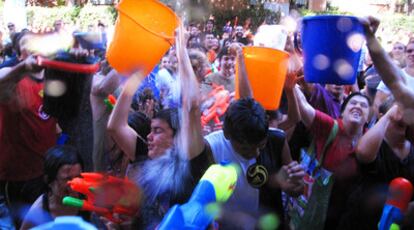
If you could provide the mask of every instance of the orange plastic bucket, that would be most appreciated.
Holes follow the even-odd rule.
[[[119,14],[117,19],[113,38],[106,55],[109,62],[112,67],[122,74],[128,75],[140,68],[148,75],[158,63],[174,42],[174,33],[179,24],[179,18],[171,9],[158,1],[154,0],[123,0],[116,6]]]
[[[287,71],[289,54],[286,52],[270,48],[250,46],[252,47],[243,47],[243,51],[248,77],[253,93],[253,97],[257,101],[267,110],[276,110],[279,106]],[[238,75],[236,72],[236,93],[235,97],[239,99],[238,79]]]

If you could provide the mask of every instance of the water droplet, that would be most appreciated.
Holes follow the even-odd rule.
[[[52,97],[59,97],[66,93],[66,87],[65,83],[59,80],[47,80],[45,83],[45,94]]]
[[[342,32],[347,32],[351,30],[352,29],[353,23],[351,19],[346,17],[341,17],[337,22],[337,29]]]
[[[313,60],[313,65],[316,69],[320,70],[324,70],[328,68],[330,64],[330,60],[329,59],[326,55],[320,54],[319,54],[315,56]]]
[[[259,222],[259,228],[263,230],[270,230],[277,229],[277,228],[279,224],[279,219],[276,214],[271,214],[273,213],[265,215],[264,215],[260,217]]]
[[[342,79],[349,79],[353,77],[354,69],[351,64],[349,64],[346,60],[340,59],[334,63],[334,68],[335,70]]]
[[[347,42],[348,47],[353,51],[355,52],[359,52],[361,50],[364,40],[364,36],[362,34],[358,33],[354,33],[350,35],[349,35],[346,42]]]
[[[208,204],[205,208],[207,213],[211,215],[215,218],[216,218],[221,215],[222,211],[221,210],[221,206],[219,204],[215,203],[212,203]]]

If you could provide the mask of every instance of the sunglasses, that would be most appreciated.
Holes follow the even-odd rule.
[[[408,49],[407,48],[406,53],[410,53],[414,52],[414,49]]]
[[[14,25],[9,25],[6,27],[10,28],[14,28],[16,26]]]

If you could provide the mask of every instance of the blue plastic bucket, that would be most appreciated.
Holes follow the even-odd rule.
[[[304,64],[305,81],[312,83],[330,84],[345,85],[354,84],[357,76],[358,66],[361,54],[361,49],[364,42],[363,28],[356,17],[336,15],[325,15],[321,16],[304,17],[302,24],[302,28],[301,39],[305,63]]]

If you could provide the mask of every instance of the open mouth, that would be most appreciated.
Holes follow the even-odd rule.
[[[358,109],[355,109],[351,110],[351,116],[355,118],[359,118],[362,117],[362,111]]]

